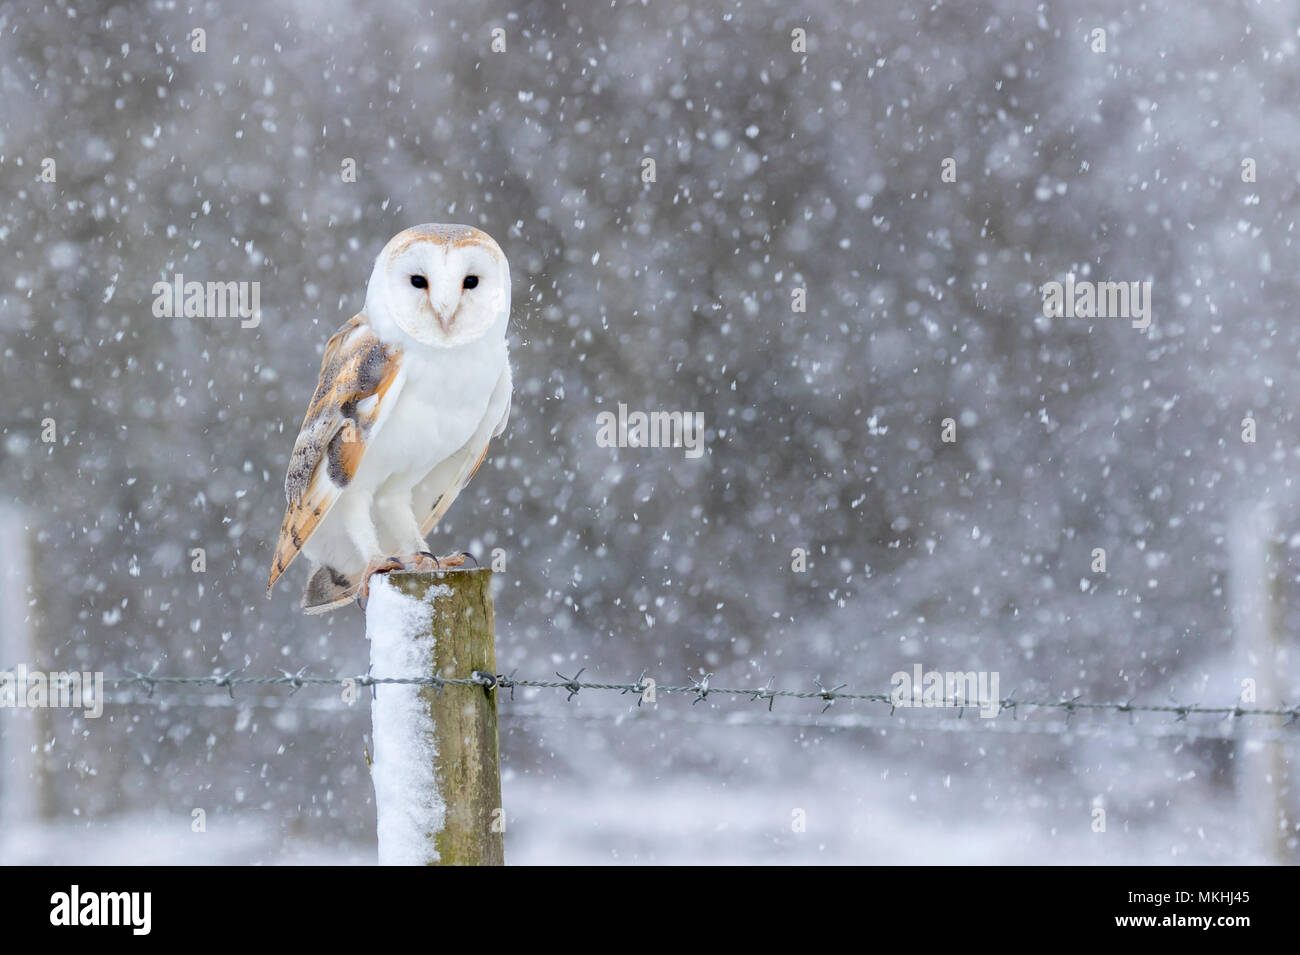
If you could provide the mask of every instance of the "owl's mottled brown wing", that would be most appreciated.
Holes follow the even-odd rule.
[[[287,505],[272,563],[267,588],[268,596],[276,580],[283,574],[355,475],[368,441],[397,395],[392,387],[400,369],[401,352],[377,339],[362,312],[345,323],[330,339],[326,346],[318,385],[293,448],[285,483]]]

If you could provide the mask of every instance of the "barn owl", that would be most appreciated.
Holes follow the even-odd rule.
[[[364,308],[328,340],[316,389],[291,454],[285,484],[287,505],[267,585],[267,594],[301,550],[313,563],[301,602],[307,614],[323,613],[356,600],[364,606],[372,574],[399,570],[428,570],[462,564],[466,555],[435,558],[424,540],[483,462],[490,440],[502,432],[509,413],[512,388],[506,337],[511,290],[508,263],[498,244],[488,234],[469,226],[430,224],[406,229],[388,242],[377,258],[367,289]]]

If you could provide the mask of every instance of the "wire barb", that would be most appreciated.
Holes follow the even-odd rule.
[[[848,683],[841,683],[827,690],[818,678],[814,681],[818,688],[818,696],[822,699],[826,701],[821,711],[824,714],[837,699],[837,691],[846,687]]]
[[[700,681],[692,677],[688,677],[692,683],[691,689],[696,693],[696,698],[692,703],[693,706],[706,700],[710,690],[709,682],[713,674],[708,672]]]
[[[571,701],[576,694],[585,687],[579,681],[582,674],[585,670],[585,666],[577,672],[574,677],[569,678],[556,671],[556,675],[564,682],[561,687],[569,690],[569,694],[565,702]]]
[[[302,666],[296,673],[290,674],[287,670],[281,669],[281,673],[289,680],[292,687],[288,696],[293,696],[305,685],[302,679],[308,668],[307,666]]]
[[[774,678],[769,678],[767,684],[753,694],[753,701],[764,699],[768,699],[768,712],[772,712],[774,703],[776,696],[774,689]]]
[[[234,700],[234,683],[232,679],[238,671],[238,669],[232,669],[223,676],[217,677],[213,685],[220,687],[224,687],[228,690],[230,698]]]

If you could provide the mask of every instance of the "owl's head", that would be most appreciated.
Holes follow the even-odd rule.
[[[366,308],[370,322],[381,334],[399,331],[420,344],[436,347],[456,347],[479,339],[499,324],[503,335],[510,306],[510,277],[506,257],[496,242],[481,230],[465,225],[425,224],[405,230],[390,240],[377,258],[367,289]]]

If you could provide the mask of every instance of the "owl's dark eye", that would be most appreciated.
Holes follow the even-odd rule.
[[[412,286],[419,289],[423,289],[428,287],[428,281],[423,275],[412,275],[410,278],[410,282]]]
[[[477,276],[473,275],[469,275],[464,278],[463,285],[463,289],[474,289],[478,284],[479,280]]]

